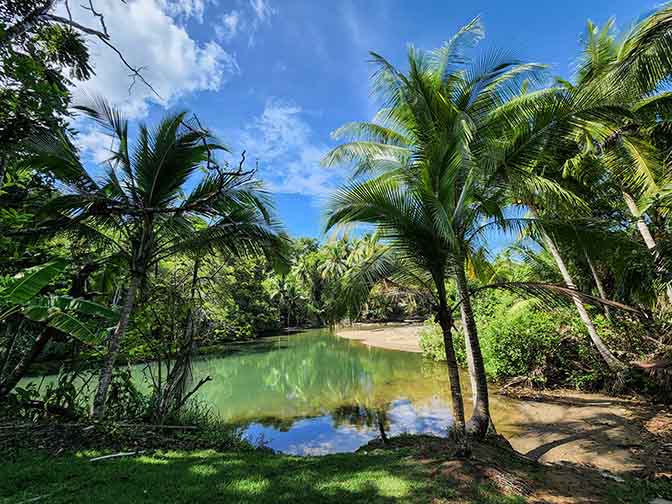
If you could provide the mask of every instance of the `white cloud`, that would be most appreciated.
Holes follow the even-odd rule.
[[[248,46],[251,47],[255,45],[256,41],[256,34],[262,25],[270,25],[272,17],[277,14],[278,10],[272,6],[269,0],[249,0],[249,4],[247,8],[233,10],[220,16],[214,27],[215,33],[219,40],[226,41],[230,41],[239,34],[246,33],[248,38]]]
[[[266,22],[270,22],[270,18],[278,11],[273,8],[268,0],[250,0],[250,5],[254,12],[257,19],[262,23]]]
[[[312,129],[303,117],[305,114],[301,107],[293,103],[277,99],[268,99],[261,115],[255,119],[250,126],[238,134],[237,143],[248,152],[248,159],[259,159],[260,174],[271,191],[285,193],[293,193],[322,196],[331,193],[341,179],[334,170],[321,166],[320,162],[329,149],[327,145],[312,142]]]
[[[77,135],[75,141],[80,150],[84,155],[85,159],[90,159],[99,164],[103,163],[111,157],[112,147],[113,147],[111,137],[102,131],[93,128]]]
[[[203,23],[203,17],[206,6],[209,3],[214,3],[214,0],[160,0],[161,4],[165,9],[166,12],[172,16],[179,17],[185,20],[193,18],[197,20],[199,23]]]
[[[215,28],[215,33],[220,40],[229,41],[235,37],[242,25],[241,20],[241,15],[239,11],[235,10],[224,14],[221,18],[220,23]]]
[[[112,42],[133,66],[142,67],[142,74],[158,92],[160,98],[141,82],[137,81],[131,86],[130,72],[111,49],[91,39],[92,61],[97,75],[88,81],[78,84],[73,94],[75,103],[85,100],[91,95],[102,95],[134,119],[147,115],[150,101],[167,107],[186,94],[205,90],[216,91],[233,75],[240,72],[235,57],[214,41],[198,42],[190,37],[185,28],[181,26],[171,17],[165,0],[133,0],[126,4],[117,0],[100,0],[97,4],[97,9],[103,12]],[[84,10],[75,10],[75,19],[88,25],[95,25],[97,21]],[[198,13],[202,2],[195,0],[189,0],[183,12]]]

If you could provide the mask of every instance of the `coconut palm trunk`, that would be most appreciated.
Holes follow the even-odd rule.
[[[462,394],[459,371],[453,344],[452,331],[453,323],[452,316],[448,308],[444,285],[437,285],[439,298],[439,309],[436,318],[442,330],[447,367],[450,385],[454,422],[451,432],[458,448],[458,454],[468,455],[468,448],[465,430],[465,419],[463,398]]]
[[[651,233],[647,224],[643,217],[640,213],[635,200],[629,193],[623,191],[623,196],[627,206],[631,213],[636,219],[636,225],[648,249],[651,253],[654,259],[656,270],[659,276],[663,278],[666,282],[666,293],[669,304],[672,304],[672,286],[667,281],[668,273],[665,268],[661,263],[661,257],[655,240]]]
[[[594,325],[582,301],[579,296],[573,294],[572,298],[581,319],[584,324],[593,343],[603,359],[610,369],[619,370],[625,367],[612,353],[606,346],[598,334]],[[560,272],[566,286],[571,289],[576,290],[576,286],[562,257],[555,243],[545,230],[541,227],[541,234],[544,245],[553,258]],[[534,208],[531,208],[531,212],[534,217],[538,219],[538,214]]]
[[[473,408],[472,415],[467,425],[467,432],[477,439],[483,439],[487,432],[490,421],[489,402],[487,382],[479,340],[464,268],[463,264],[456,267],[456,281],[460,305],[463,328],[465,336],[465,345],[472,388]]]
[[[128,290],[125,297],[124,304],[121,311],[119,320],[108,340],[108,353],[104,364],[101,370],[97,390],[94,399],[92,410],[92,416],[100,419],[104,417],[106,409],[106,404],[109,387],[112,380],[112,376],[121,341],[125,335],[138,291],[142,280],[142,275],[137,272],[133,272]]]

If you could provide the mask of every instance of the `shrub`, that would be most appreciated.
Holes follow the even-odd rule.
[[[445,356],[442,332],[440,327],[437,323],[430,319],[427,319],[424,323],[419,332],[419,344],[423,354],[426,357],[433,360],[440,361],[445,360]]]
[[[419,333],[419,343],[424,357],[437,361],[445,361],[445,354],[442,331],[438,323],[434,322],[431,318],[425,321]],[[453,331],[453,344],[456,354],[456,358],[459,365],[466,366],[466,352],[464,339],[460,331]]]
[[[557,347],[561,339],[559,320],[554,313],[536,310],[527,300],[515,305],[510,309],[498,311],[491,320],[484,324],[480,324],[479,336],[487,374],[496,380],[523,375],[529,375],[545,365],[547,356],[551,355]],[[543,379],[543,377],[535,377],[535,379]]]
[[[474,308],[486,373],[491,380],[500,381],[519,376],[526,376],[532,384],[543,386],[567,386],[582,389],[595,389],[603,386],[608,376],[604,365],[593,348],[583,325],[571,307],[549,310],[534,300],[523,300],[506,292],[486,291],[478,294],[473,300]],[[420,345],[424,356],[433,360],[445,360],[441,329],[435,322],[428,320],[420,332]],[[605,339],[613,341],[623,337],[598,314],[594,319]],[[465,340],[460,331],[456,331],[453,338],[458,364],[466,366]]]

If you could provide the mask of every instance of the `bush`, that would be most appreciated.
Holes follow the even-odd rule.
[[[510,309],[496,312],[491,320],[479,327],[479,336],[487,374],[496,380],[517,376],[530,375],[544,366],[548,356],[553,354],[557,348],[562,337],[560,333],[561,327],[557,315],[551,312],[535,310],[530,301],[523,301]],[[546,381],[544,376],[532,376],[536,380]]]
[[[434,322],[431,318],[425,321],[419,333],[419,343],[424,357],[437,361],[445,361],[445,354],[442,331],[438,323]],[[460,331],[453,331],[453,345],[455,350],[457,362],[461,366],[466,366],[466,354],[464,338]]]
[[[541,386],[566,386],[581,389],[595,389],[603,386],[608,377],[606,368],[593,348],[583,325],[572,308],[565,308],[549,310],[534,300],[522,300],[509,293],[491,291],[479,293],[473,300],[474,308],[486,373],[491,380],[500,381],[519,376],[526,376],[531,384]],[[441,329],[435,322],[428,320],[420,331],[420,345],[424,356],[433,360],[445,360]],[[606,322],[603,317],[596,315],[594,320],[605,340],[616,345],[615,341],[623,336]],[[458,364],[466,367],[466,355],[464,338],[460,331],[456,331],[453,338]]]
[[[442,332],[440,327],[437,323],[430,319],[427,319],[419,332],[419,344],[423,354],[426,357],[433,360],[440,361],[445,360],[445,356]]]

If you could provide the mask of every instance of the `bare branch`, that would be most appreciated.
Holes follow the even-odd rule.
[[[21,35],[32,28],[37,23],[45,20],[61,24],[75,29],[85,34],[93,36],[97,38],[116,53],[122,62],[131,72],[130,76],[134,79],[129,88],[129,94],[137,78],[154,93],[159,99],[164,100],[156,90],[145,78],[141,72],[147,67],[135,67],[128,62],[121,51],[110,41],[111,38],[108,32],[102,12],[97,11],[93,4],[93,0],[89,0],[89,6],[82,5],[82,8],[89,11],[99,20],[102,30],[95,29],[81,24],[73,20],[68,1],[65,3],[68,14],[68,18],[48,13],[54,6],[55,0],[50,0],[43,7],[36,9],[32,12],[23,20],[6,30],[3,40],[4,43],[9,43],[14,38]]]
[[[71,11],[69,5],[69,0],[65,0],[65,7],[68,14],[68,17],[71,22],[73,20]]]
[[[89,35],[95,36],[102,40],[109,39],[109,36],[102,32],[98,30],[93,29],[76,22],[63,17],[47,13],[46,13],[41,16],[42,19],[48,20],[69,26]]]
[[[99,18],[100,23],[104,33],[109,37],[109,34],[105,23],[104,16],[101,12],[96,11],[93,4],[93,0],[89,0],[89,7],[82,4],[81,7],[86,10],[90,11],[95,17]]]
[[[185,396],[182,400],[178,405],[176,409],[179,410],[204,384],[213,380],[209,375],[204,378],[200,380],[192,390],[187,394]]]

